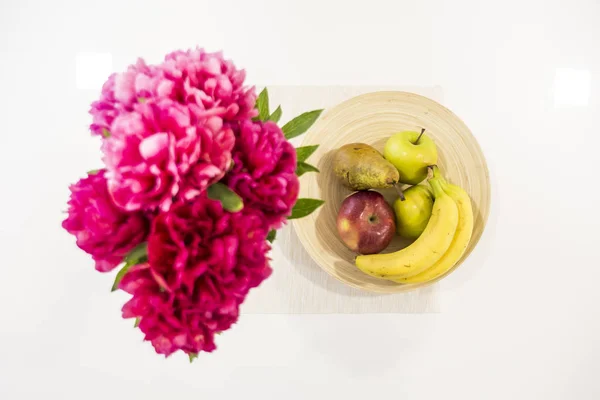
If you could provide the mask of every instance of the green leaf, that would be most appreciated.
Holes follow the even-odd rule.
[[[148,250],[148,246],[147,242],[143,242],[130,251],[124,258],[124,262],[127,264],[135,265],[147,260]]]
[[[126,263],[117,274],[114,281],[111,291],[112,292],[116,291],[120,282],[128,271],[134,264],[132,264]]]
[[[282,112],[281,106],[278,106],[276,109],[268,118],[269,121],[272,121],[276,123],[279,122],[280,118],[281,118]]]
[[[323,204],[324,204],[324,201],[319,199],[303,198],[299,198],[293,208],[291,216],[287,219],[296,219],[304,217],[311,214],[313,212]]]
[[[297,164],[296,175],[299,177],[308,172],[320,172],[318,168],[317,168],[312,165],[305,162],[300,162]]]
[[[309,156],[313,154],[319,146],[320,145],[312,145],[310,146],[304,146],[296,148],[297,160],[298,162],[302,162],[307,160]]]
[[[275,240],[277,232],[276,230],[270,230],[267,236],[267,242],[268,240],[271,244]]]
[[[198,353],[188,353],[189,358],[189,362],[191,363],[198,357]]]
[[[100,169],[93,169],[95,170],[91,170],[86,173],[89,175],[96,175],[99,171],[100,173]]]
[[[323,110],[315,110],[304,113],[285,124],[282,129],[287,139],[290,139],[300,135],[307,131],[319,117]]]
[[[141,243],[133,249],[125,256],[123,260],[125,264],[117,274],[114,281],[111,291],[117,290],[120,282],[125,275],[132,266],[142,263],[146,261],[148,257],[147,252],[147,242]]]
[[[140,317],[136,317],[134,327],[138,327],[141,320],[141,318]]]
[[[105,138],[107,138],[111,136],[110,130],[109,132],[108,129],[104,128],[102,130],[102,136]]]
[[[218,200],[221,202],[224,209],[231,212],[237,212],[243,209],[243,200],[234,192],[227,186],[221,183],[217,182],[208,188],[208,197],[214,200]]]
[[[257,119],[261,121],[266,121],[269,117],[269,100],[267,88],[264,88],[259,95],[256,102],[256,106],[259,112]]]

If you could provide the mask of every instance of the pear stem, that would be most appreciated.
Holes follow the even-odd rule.
[[[413,144],[416,145],[419,143],[420,139],[424,133],[425,132],[425,128],[422,128],[421,132],[416,140]]]
[[[399,185],[397,183],[394,187],[401,201],[405,201],[405,197],[403,192]]]

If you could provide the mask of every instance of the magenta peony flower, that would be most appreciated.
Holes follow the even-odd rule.
[[[159,214],[155,219],[148,242],[149,263],[132,268],[121,281],[120,288],[134,296],[123,308],[123,318],[141,317],[140,328],[159,353],[168,355],[177,350],[192,353],[214,350],[214,334],[227,329],[237,320],[240,305],[251,288],[259,284],[271,274],[266,253],[271,248],[266,240],[268,230],[258,213],[246,208],[237,214],[224,211],[220,203],[201,196],[191,202],[174,205],[169,212]]]
[[[235,165],[225,178],[228,186],[243,198],[245,206],[251,207],[259,210],[263,213],[270,228],[279,228],[291,211],[299,193],[299,182],[295,173],[296,165],[296,156],[295,149],[285,138],[280,128],[273,122],[262,123],[258,122],[245,121],[240,123],[236,133],[236,140],[233,157]]]
[[[159,208],[164,211],[168,210],[174,200],[189,200],[203,192],[207,186],[221,179],[230,163],[234,137],[230,127],[234,121],[250,119],[258,113],[254,108],[256,97],[254,89],[243,87],[245,72],[237,69],[219,53],[207,53],[200,49],[183,52],[176,52],[167,56],[162,64],[148,67],[142,59],[123,73],[111,76],[104,86],[100,100],[93,103],[91,111],[94,121],[91,127],[93,133],[108,136],[103,145],[104,158],[108,171],[109,189],[117,204],[128,211]]]
[[[150,226],[142,213],[127,213],[116,207],[107,189],[107,182],[105,178],[105,169],[93,174],[89,175],[70,187],[71,195],[69,202],[68,216],[63,222],[62,227],[76,237],[78,247],[92,256],[96,263],[96,269],[103,272],[109,271],[116,267],[127,253],[145,239]]]
[[[160,214],[154,220],[148,243],[148,255],[150,264],[155,276],[167,291],[183,286],[191,290],[195,288],[199,279],[217,279],[223,295],[231,296],[240,300],[244,298],[249,289],[261,283],[271,272],[266,255],[270,247],[266,239],[268,229],[258,212],[246,207],[238,213],[224,211],[220,202],[202,196],[193,201],[176,205],[169,212]]]
[[[195,354],[202,351],[211,352],[216,348],[214,341],[215,334],[228,329],[236,322],[239,314],[239,308],[232,298],[220,300],[214,300],[215,291],[200,291],[205,289],[201,287],[193,293],[181,289],[170,292],[164,291],[153,277],[149,263],[133,266],[120,282],[119,287],[134,296],[122,307],[123,318],[140,318],[139,328],[145,335],[145,340],[150,341],[154,347],[157,353],[168,356],[179,349],[188,354]]]

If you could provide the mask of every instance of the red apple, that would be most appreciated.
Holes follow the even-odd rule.
[[[394,237],[396,228],[394,212],[381,194],[375,191],[359,191],[349,196],[342,202],[337,219],[337,227],[339,235],[343,243],[351,250],[361,254],[371,254],[378,253],[386,248]]]

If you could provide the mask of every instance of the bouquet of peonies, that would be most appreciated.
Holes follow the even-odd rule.
[[[321,110],[306,112],[280,128],[281,107],[270,113],[267,89],[263,90],[257,98],[253,87],[244,87],[245,73],[219,54],[195,49],[168,54],[160,65],[147,65],[142,59],[122,73],[113,74],[104,85],[99,99],[91,105],[91,132],[101,138],[104,168],[92,172],[71,187],[68,215],[62,226],[76,237],[77,246],[92,256],[97,271],[108,272],[120,266],[113,287],[133,295],[122,309],[123,318],[136,318],[136,325],[159,354],[169,355],[178,350],[188,353],[191,361],[201,351],[215,350],[215,335],[230,328],[238,319],[240,306],[250,289],[257,286],[271,274],[267,253],[278,229],[289,219],[307,216],[324,202],[316,199],[298,199],[300,174],[319,170],[304,161],[316,150],[316,146],[294,148],[287,140],[305,132],[320,115]]]

